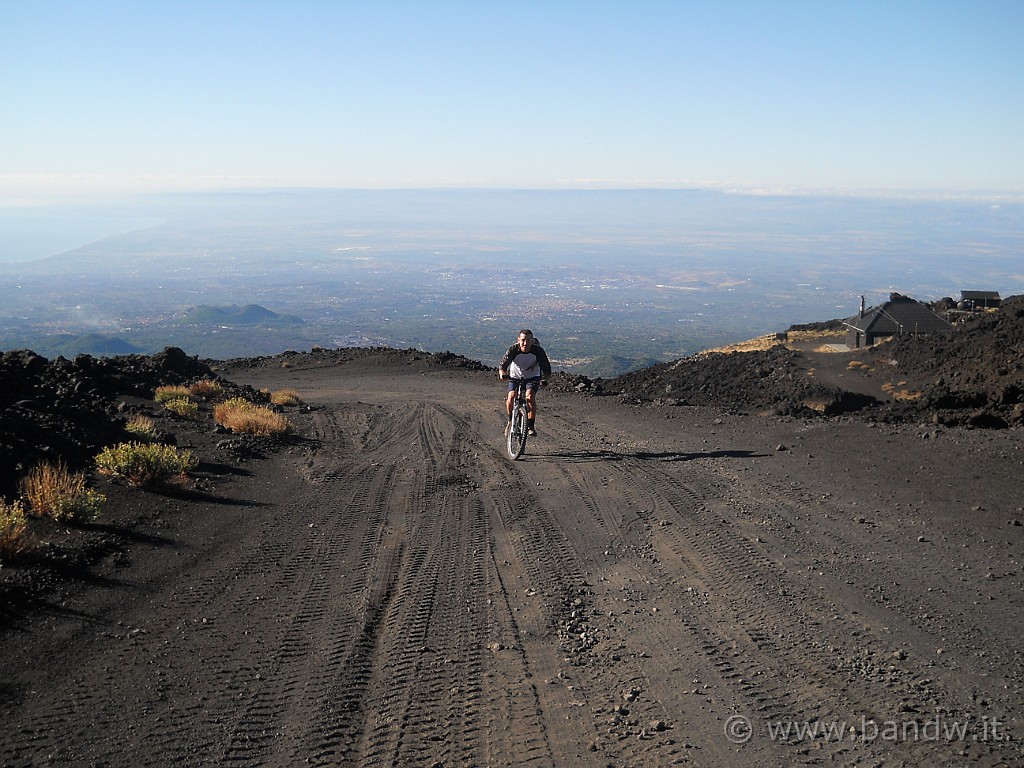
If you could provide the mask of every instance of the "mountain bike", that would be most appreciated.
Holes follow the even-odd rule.
[[[528,416],[526,394],[528,388],[527,381],[520,379],[509,379],[516,385],[515,396],[513,403],[512,418],[508,425],[506,435],[508,456],[515,461],[524,453],[528,437]]]

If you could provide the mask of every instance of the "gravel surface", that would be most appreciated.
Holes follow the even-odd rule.
[[[640,389],[561,376],[542,394],[538,433],[516,463],[502,455],[502,388],[494,372],[454,356],[392,351],[320,352],[209,364],[170,352],[156,366],[95,388],[91,402],[114,422],[131,412],[150,412],[164,433],[203,459],[187,486],[160,492],[135,490],[93,476],[109,507],[95,522],[68,527],[33,519],[34,550],[0,567],[3,602],[0,666],[0,764],[13,766],[404,765],[750,766],[815,765],[1023,765],[1022,438],[1021,429],[979,429],[948,417],[963,408],[918,409],[913,419],[898,401],[825,417],[805,403],[821,395],[804,381],[852,376],[876,386],[871,374],[779,353],[755,360],[749,382],[798,381],[783,400],[721,396],[641,397]],[[175,421],[146,398],[155,379],[217,375],[243,392],[294,388],[306,405],[283,409],[296,428],[283,440],[243,438],[214,430],[204,403],[204,422]],[[36,361],[36,411],[3,401],[5,411],[45,429],[48,365]],[[86,426],[61,410],[68,445],[86,449],[119,436]],[[9,353],[0,393],[16,391]],[[905,387],[932,385],[939,373],[922,373]],[[992,388],[961,376],[959,392]],[[8,446],[19,436],[0,430]]]

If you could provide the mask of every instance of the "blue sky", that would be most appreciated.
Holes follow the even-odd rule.
[[[279,2],[29,0],[6,3],[0,22],[0,81],[5,117],[0,123],[0,192],[34,194],[79,191],[267,186],[402,187],[724,187],[782,189],[1024,192],[1024,3],[1017,0],[780,2],[644,1],[388,2],[285,0]]]

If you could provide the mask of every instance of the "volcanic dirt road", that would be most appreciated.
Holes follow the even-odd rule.
[[[223,373],[238,384],[296,389],[313,410],[290,415],[300,435],[289,446],[234,467],[207,457],[209,492],[184,499],[110,488],[112,499],[137,518],[131,545],[97,569],[91,580],[10,618],[4,631],[0,759],[3,765],[226,766],[541,766],[1022,765],[1022,635],[1021,433],[786,419],[683,407],[636,407],[611,399],[545,390],[538,436],[517,463],[503,456],[499,408],[504,395],[495,374],[365,361],[337,366],[300,362],[291,366],[237,367]]]

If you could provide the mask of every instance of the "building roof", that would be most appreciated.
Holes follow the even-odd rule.
[[[925,305],[911,298],[897,294],[892,294],[889,301],[864,311],[863,315],[858,314],[844,321],[847,325],[863,332],[875,335],[892,335],[939,332],[952,330],[952,326],[933,312]]]
[[[961,298],[964,300],[999,300],[1000,298],[998,291],[987,291],[961,290]]]

